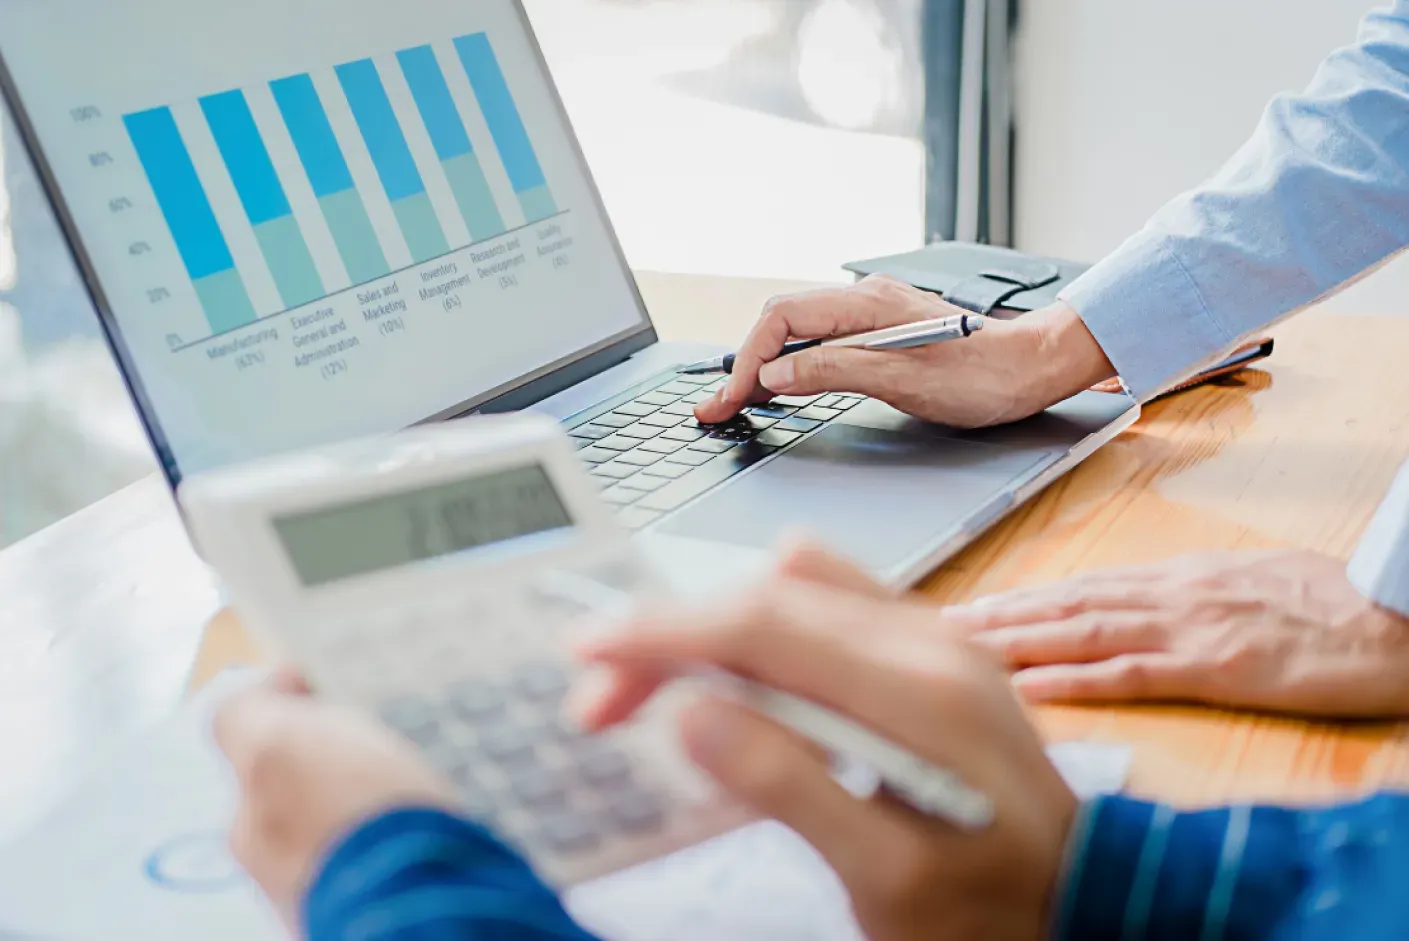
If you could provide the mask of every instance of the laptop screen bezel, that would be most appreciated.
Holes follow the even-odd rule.
[[[604,225],[614,259],[629,288],[640,325],[608,337],[506,383],[424,417],[419,423],[440,421],[476,412],[502,412],[525,408],[601,372],[658,341],[657,333],[623,250],[522,0],[510,0],[531,48],[537,68],[547,82],[554,113],[564,130],[572,156],[585,180],[592,203]],[[69,209],[5,60],[0,51],[0,91],[67,244],[71,258],[79,271],[103,332],[166,479],[174,490],[180,483],[183,471],[162,429],[161,424],[84,243]]]

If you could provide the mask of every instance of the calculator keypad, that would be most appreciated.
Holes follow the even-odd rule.
[[[521,848],[551,877],[574,882],[580,872],[610,871],[597,863],[608,856],[624,864],[656,854],[636,850],[698,826],[697,809],[714,799],[712,791],[679,751],[673,718],[659,714],[602,736],[583,734],[562,713],[577,667],[568,654],[568,633],[589,612],[579,602],[536,584],[499,585],[456,599],[440,599],[418,612],[399,607],[397,615],[329,632],[342,656],[329,658],[318,685],[341,700],[374,705],[378,716],[422,751],[423,755],[455,785],[466,812]],[[634,558],[624,556],[595,559],[575,566],[573,573],[611,591],[634,594],[644,577]]]

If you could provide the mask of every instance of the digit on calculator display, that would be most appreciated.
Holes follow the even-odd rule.
[[[542,465],[532,464],[452,482],[276,519],[273,524],[301,580],[312,586],[573,526],[565,504]]]

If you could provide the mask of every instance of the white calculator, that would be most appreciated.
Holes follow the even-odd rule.
[[[253,463],[187,479],[179,496],[200,551],[222,576],[238,613],[274,654],[300,668],[321,696],[373,712],[415,744],[457,786],[466,811],[525,852],[546,879],[565,887],[672,851],[745,823],[748,814],[721,798],[678,748],[675,717],[687,693],[667,690],[627,727],[587,737],[562,717],[563,698],[577,673],[569,642],[586,621],[594,592],[622,599],[659,590],[554,421],[518,414],[450,423]]]

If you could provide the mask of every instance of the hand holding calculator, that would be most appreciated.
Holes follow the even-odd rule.
[[[425,758],[455,784],[466,810],[522,849],[548,880],[567,886],[664,854],[733,828],[749,819],[748,811],[723,799],[682,753],[676,740],[676,718],[692,687],[678,684],[655,698],[632,723],[606,733],[586,736],[562,717],[563,698],[580,671],[570,653],[572,636],[587,616],[662,590],[576,460],[558,425],[546,419],[518,416],[474,420],[286,456],[188,479],[179,496],[203,555],[219,570],[245,623],[276,653],[302,670],[318,694],[375,713],[418,746]],[[874,763],[883,777],[918,781],[904,797],[963,826],[984,827],[992,805],[945,774],[839,717],[779,692],[731,683],[732,693],[807,735]]]

